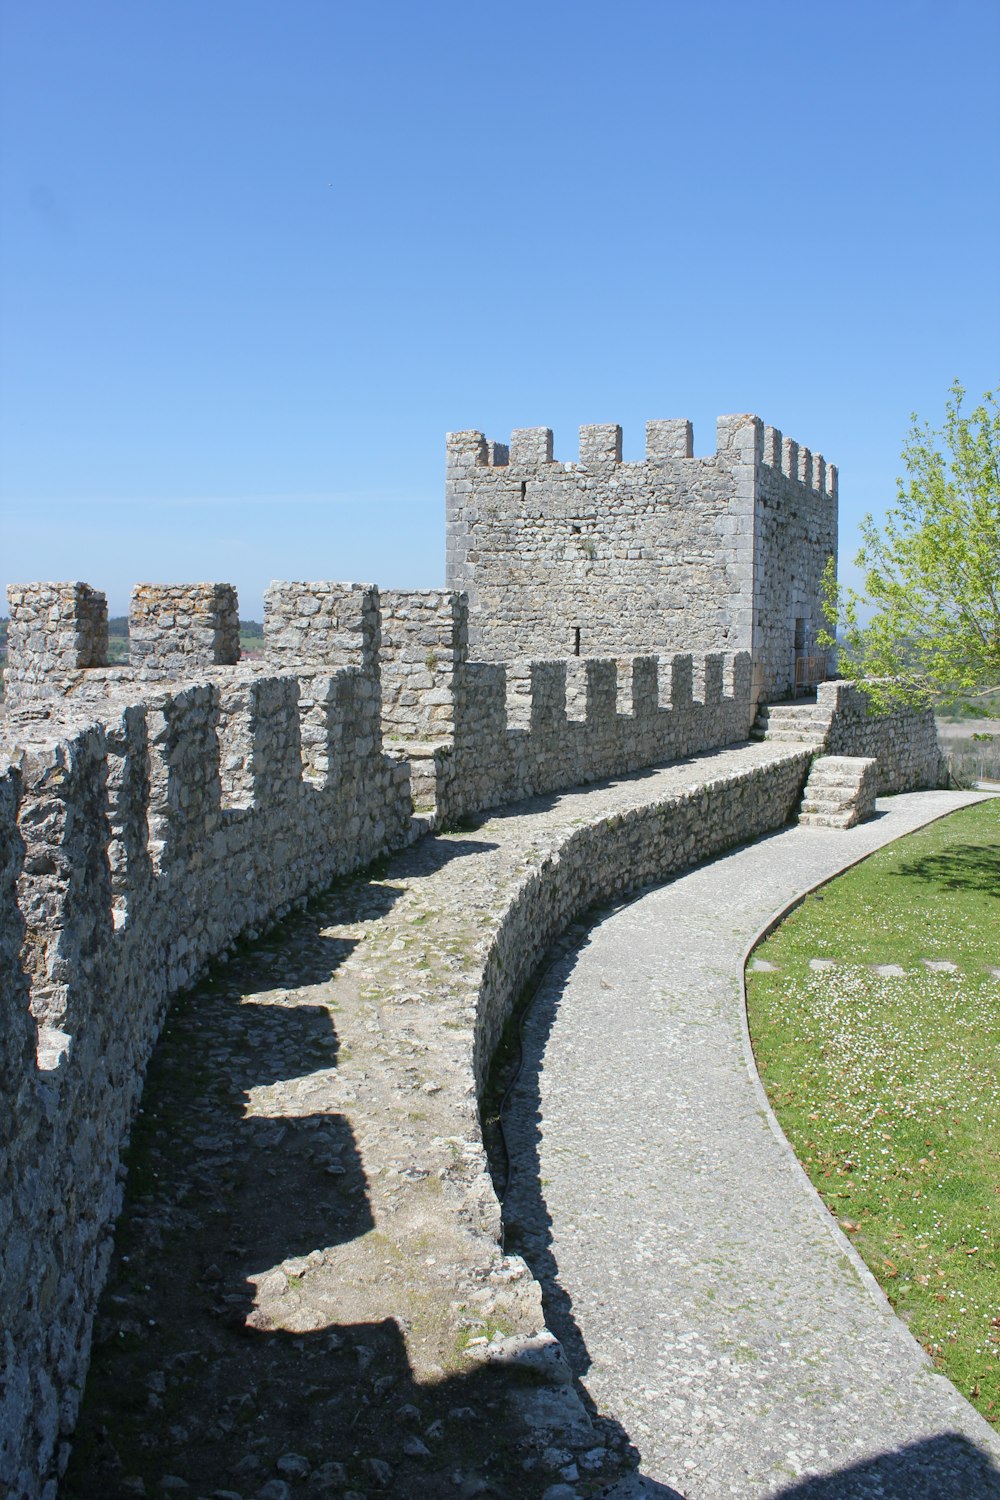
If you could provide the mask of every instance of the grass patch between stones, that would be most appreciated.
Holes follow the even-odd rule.
[[[831,1212],[848,1233],[893,1305],[935,1362],[990,1421],[1000,1425],[1000,1099],[1000,805],[1000,799],[971,806],[887,847],[806,899],[756,951],[747,972],[749,1024],[758,1070],[782,1128]],[[876,974],[880,965],[897,965],[904,974]],[[773,971],[752,971],[754,959],[773,965]],[[815,959],[832,960],[832,967],[809,968]],[[931,970],[925,961],[956,967]]]

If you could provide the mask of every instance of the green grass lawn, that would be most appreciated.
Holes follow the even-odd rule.
[[[1000,1423],[1000,953],[1000,798],[964,809],[888,847],[807,899],[753,955],[747,979],[750,1030],[760,1075],[782,1127],[824,1200],[934,1362],[992,1423]],[[871,965],[902,966],[905,976],[877,975]],[[929,971],[923,960],[954,963],[957,971]],[[813,959],[834,960],[834,968],[809,969]],[[775,965],[775,972],[753,972],[759,959]]]

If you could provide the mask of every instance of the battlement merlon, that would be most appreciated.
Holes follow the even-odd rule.
[[[777,469],[809,490],[837,499],[837,470],[816,453],[786,437],[751,413],[721,415],[717,421],[716,458],[733,458],[739,451],[741,461]],[[513,430],[510,445],[488,440],[478,429],[447,434],[447,464],[451,482],[459,482],[460,472],[472,468],[534,467],[554,463],[552,429],[540,427]],[[646,425],[645,462],[658,463],[675,459],[694,459],[693,426],[688,418],[650,420]],[[585,467],[598,463],[622,463],[622,428],[616,424],[585,424],[579,428],[579,464]]]
[[[106,594],[81,581],[8,584],[7,595],[9,611],[8,670],[36,679],[108,664],[108,612]]]
[[[379,671],[380,627],[379,591],[375,585],[316,581],[272,581],[264,595],[264,635],[266,659],[275,666],[357,667],[376,677]]]
[[[785,437],[780,430],[771,426],[765,426],[764,431],[762,462],[765,466],[783,474],[788,478],[821,495],[825,495],[835,502],[838,494],[837,469],[835,465],[828,465],[822,455],[812,452],[792,439]]]
[[[145,677],[176,677],[188,674],[195,667],[236,665],[240,658],[238,593],[232,584],[218,582],[192,584],[138,584],[132,589],[129,614],[129,663]]]

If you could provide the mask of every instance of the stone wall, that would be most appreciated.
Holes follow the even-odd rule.
[[[119,1160],[168,999],[243,933],[254,933],[310,891],[410,837],[411,809],[406,769],[381,755],[377,684],[357,670],[250,678],[233,668],[228,678],[155,690],[97,724],[46,740],[42,722],[0,761],[0,1185],[0,1489],[19,1496],[51,1495],[84,1380],[94,1305],[104,1277],[120,1194]],[[304,701],[325,731],[306,754],[299,710]]]
[[[752,714],[749,655],[637,657],[626,660],[533,661],[516,663],[469,663],[461,675],[456,703],[453,751],[443,765],[437,788],[438,813],[447,822],[465,813],[616,775],[747,739]],[[577,679],[572,699],[567,689],[571,675]]]
[[[381,618],[380,658],[383,732],[387,738],[438,740],[450,736],[454,730],[458,675],[466,663],[468,648],[468,608],[465,596],[451,591],[379,591]]]
[[[227,583],[201,583],[186,585],[139,584],[132,590],[129,615],[129,664],[146,678],[180,677],[205,666],[236,664],[240,658],[239,615],[236,589]]]
[[[736,514],[728,453],[692,459],[685,440],[672,445],[664,441],[663,424],[651,424],[644,463],[622,463],[620,429],[581,427],[579,462],[565,464],[552,459],[552,433],[546,428],[514,432],[508,454],[473,431],[449,435],[447,461],[447,584],[468,593],[470,604],[470,650],[477,659],[504,660],[527,656],[612,655],[683,649],[740,649],[750,643],[739,634],[744,623],[733,614],[732,599],[751,586],[752,507],[746,505],[742,527]]]
[[[819,577],[828,557],[836,553],[836,471],[750,414],[719,417],[715,454],[694,458],[688,421],[648,423],[645,459],[638,463],[621,462],[621,429],[611,426],[581,427],[579,461],[555,462],[550,429],[515,431],[509,449],[472,430],[449,435],[447,458],[447,583],[469,595],[471,650],[476,659],[511,660],[521,657],[751,650],[755,658],[755,694],[780,696],[793,686],[795,623],[801,620],[802,652],[812,642],[820,618]]]
[[[4,674],[6,699],[10,703],[42,697],[58,697],[68,676],[83,669],[104,666],[108,659],[108,620],[106,595],[81,582],[8,585],[7,594],[9,613],[7,664]]]
[[[782,696],[794,680],[797,660],[804,682],[817,682],[826,676],[826,658],[816,644],[817,631],[825,624],[820,610],[822,573],[829,559],[837,557],[838,509],[836,468],[771,427],[764,427],[757,483],[755,585],[754,592],[755,626],[753,650],[758,688],[763,699]]]
[[[872,713],[867,694],[846,680],[821,684],[817,696],[817,709],[829,715],[830,726],[824,740],[824,749],[828,755],[875,758],[878,763],[878,795],[943,786],[947,781],[947,769],[938,740],[933,710],[899,704],[888,714]]]
[[[355,666],[377,676],[380,636],[378,591],[373,585],[319,581],[315,582],[274,582],[264,593],[264,640],[267,659],[275,665],[320,664],[333,667]]]

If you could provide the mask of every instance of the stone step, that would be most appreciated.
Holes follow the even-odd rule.
[[[838,798],[821,798],[810,795],[801,802],[800,812],[804,814],[834,814],[842,812],[844,807],[844,799]]]
[[[798,820],[802,825],[848,828],[873,814],[877,787],[877,761],[872,758],[835,756],[821,757],[814,762],[804,791]]]
[[[775,731],[771,730],[758,735],[761,740],[767,742],[790,743],[815,743],[823,741],[824,729],[804,729],[783,729]]]

